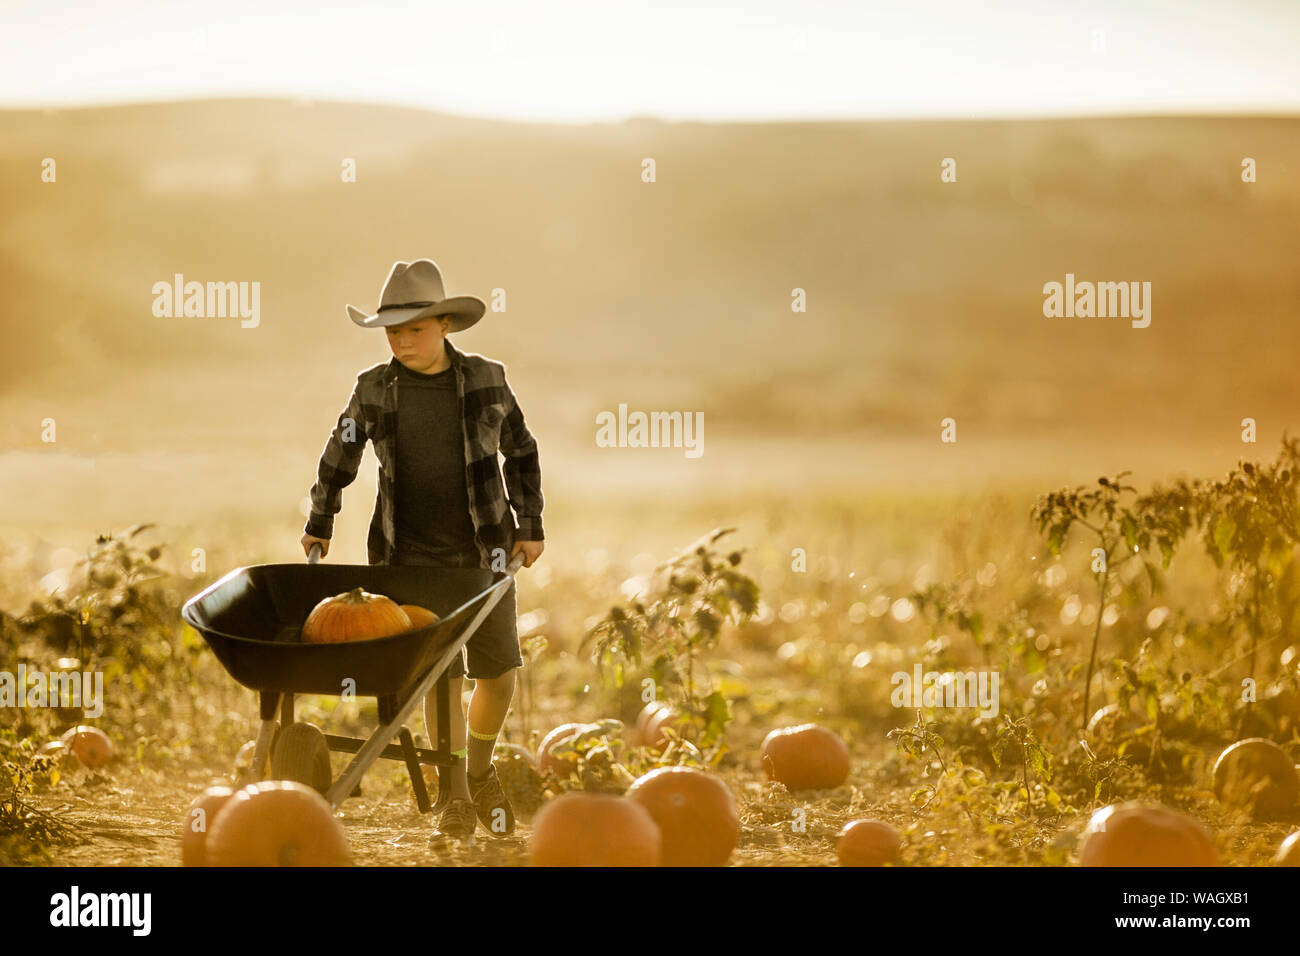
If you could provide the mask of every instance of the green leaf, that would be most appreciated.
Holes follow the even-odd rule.
[[[1163,584],[1157,569],[1150,561],[1144,560],[1143,564],[1148,577],[1153,596],[1162,593]]]
[[[1218,520],[1213,532],[1213,540],[1215,545],[1222,554],[1227,554],[1231,552],[1237,529],[1236,523],[1231,516],[1225,515]]]
[[[1050,550],[1053,555],[1059,555],[1065,537],[1066,529],[1065,525],[1054,525],[1049,534],[1048,545]]]
[[[1131,513],[1126,510],[1121,521],[1121,529],[1128,549],[1131,553],[1136,549],[1137,541],[1138,526]]]
[[[727,700],[720,691],[714,691],[704,699],[704,713],[706,724],[706,736],[711,743],[721,736],[732,717]]]
[[[1050,780],[1050,771],[1046,753],[1042,748],[1035,745],[1030,745],[1026,747],[1027,759],[1036,776],[1045,780]]]

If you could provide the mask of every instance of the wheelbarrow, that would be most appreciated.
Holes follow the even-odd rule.
[[[267,564],[235,569],[184,603],[181,617],[202,636],[233,679],[259,694],[260,722],[250,769],[242,781],[260,781],[269,753],[272,778],[296,780],[319,790],[334,809],[355,792],[365,771],[379,758],[404,761],[420,813],[432,810],[421,766],[450,766],[461,758],[451,752],[448,667],[505,593],[524,559],[517,554],[503,573],[479,569],[378,565],[320,565],[320,545],[313,544],[306,564]],[[434,623],[389,637],[342,643],[301,643],[300,630],[310,611],[324,598],[358,587],[385,595],[398,603],[420,605],[440,615]],[[323,733],[312,724],[294,720],[294,698],[298,694],[377,698],[379,728],[367,739]],[[416,748],[405,720],[436,684],[437,749]],[[330,751],[355,755],[338,779],[331,781]]]

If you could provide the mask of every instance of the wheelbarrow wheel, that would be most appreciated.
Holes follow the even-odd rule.
[[[322,732],[312,724],[304,722],[296,722],[281,730],[272,754],[272,778],[282,780],[293,780],[310,786],[323,794],[329,790],[332,780],[328,745]]]

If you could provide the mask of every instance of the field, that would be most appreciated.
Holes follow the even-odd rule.
[[[1229,578],[1189,539],[1164,574],[1164,592],[1153,596],[1141,575],[1110,596],[1099,643],[1103,661],[1130,661],[1140,680],[1107,663],[1094,680],[1090,712],[1129,694],[1164,697],[1155,757],[1156,720],[1132,719],[1081,732],[1082,672],[1097,611],[1097,584],[1081,542],[1054,557],[1028,515],[1034,500],[997,495],[976,501],[902,495],[874,498],[847,495],[808,502],[713,503],[738,528],[717,543],[743,552],[738,566],[760,587],[761,603],[746,625],[724,627],[715,647],[699,655],[697,695],[712,687],[727,699],[730,716],[715,767],[737,798],[743,824],[734,865],[833,865],[836,835],[847,820],[867,817],[889,821],[903,834],[906,865],[1069,865],[1088,813],[1105,803],[1138,797],[1185,810],[1209,826],[1226,865],[1265,865],[1297,820],[1251,821],[1215,800],[1210,774],[1215,756],[1237,737],[1239,679],[1248,673],[1249,638],[1224,626]],[[55,815],[68,838],[41,846],[9,839],[10,858],[75,865],[176,864],[180,821],[190,800],[209,783],[229,782],[236,749],[254,734],[254,696],[233,684],[202,646],[191,646],[173,619],[176,596],[193,593],[210,578],[178,573],[167,543],[158,557],[161,623],[145,635],[173,648],[166,659],[118,646],[142,626],[94,619],[88,633],[102,644],[82,653],[109,676],[111,707],[99,722],[118,743],[120,758],[102,772],[67,768],[55,786],[38,780],[30,804]],[[526,691],[505,725],[503,741],[534,748],[542,732],[563,722],[615,718],[628,726],[601,738],[633,772],[660,759],[629,745],[643,670],[630,674],[623,690],[602,679],[582,636],[614,605],[627,606],[626,589],[645,589],[652,564],[670,555],[592,548],[565,566],[542,563],[520,573],[521,634],[546,642],[528,661]],[[940,623],[918,597],[950,584],[984,620],[1002,682],[1000,712],[1028,719],[1050,762],[1050,777],[1030,777],[1033,806],[1026,806],[1020,758],[990,758],[998,720],[974,720],[974,712],[926,708],[947,772],[929,751],[922,759],[901,752],[886,733],[913,725],[916,712],[891,706],[890,676],[921,661],[927,670],[982,665],[984,650],[952,620]],[[365,777],[362,796],[344,802],[341,818],[358,862],[369,864],[513,864],[527,861],[528,808],[567,788],[610,786],[598,755],[578,777],[537,781],[525,776],[518,758],[504,752],[500,763],[517,771],[514,796],[525,824],[517,836],[497,841],[481,833],[472,847],[429,846],[430,817],[417,814],[402,768],[384,761]],[[847,782],[832,790],[792,792],[764,778],[758,747],[769,729],[807,721],[833,728],[849,745],[853,766]],[[298,715],[337,732],[366,733],[374,724],[374,703],[308,697]],[[1293,594],[1283,587],[1272,632],[1257,642],[1260,688],[1279,679]],[[6,634],[29,663],[66,654],[35,638],[54,626],[49,615],[29,630],[7,617]],[[63,728],[51,712],[31,710],[11,730],[40,742]],[[1295,740],[1260,703],[1258,731],[1275,736],[1295,753]],[[601,525],[633,536],[636,521],[610,512]],[[20,555],[9,553],[5,578],[13,588],[25,569]],[[152,546],[152,528],[129,539],[137,551]],[[794,548],[807,552],[806,571],[791,570]],[[88,588],[109,605],[112,589]],[[1089,761],[1078,741],[1089,740],[1096,761]],[[668,678],[664,695],[682,691]]]
[[[358,371],[391,357],[383,340],[346,322],[343,303],[370,304],[393,260],[432,256],[456,291],[509,301],[453,342],[502,361],[541,450],[547,552],[518,578],[520,626],[530,652],[501,741],[530,751],[557,724],[613,719],[575,748],[576,774],[535,779],[514,752],[501,751],[525,826],[516,837],[451,849],[431,846],[400,766],[381,761],[339,815],[357,862],[368,864],[524,864],[532,808],[569,788],[620,790],[624,776],[680,761],[708,766],[735,794],[742,823],[732,865],[835,865],[838,831],[851,818],[884,819],[902,834],[902,865],[1076,865],[1082,827],[1096,807],[1133,798],[1181,810],[1207,826],[1223,865],[1267,866],[1300,810],[1254,819],[1214,795],[1212,767],[1222,749],[1246,735],[1271,738],[1297,763],[1298,628],[1295,377],[1300,121],[1284,117],[772,124],[618,123],[569,128],[479,121],[403,109],[262,99],[0,113],[0,176],[9,208],[0,228],[0,280],[11,296],[0,377],[0,670],[53,668],[67,657],[106,676],[105,729],[118,755],[100,772],[33,758],[77,718],[50,708],[0,707],[0,740],[13,789],[0,797],[0,860],[25,864],[176,865],[185,808],[208,783],[230,780],[237,750],[254,735],[256,706],[177,616],[184,600],[236,566],[302,561],[303,505],[321,448]],[[683,637],[652,623],[654,607],[699,610],[654,569],[717,529],[716,558],[756,589]],[[848,780],[831,789],[791,791],[765,777],[759,748],[770,729],[809,722],[834,730],[852,754]],[[1044,318],[1042,285],[1065,277],[1154,282],[1153,324]],[[260,281],[261,323],[153,316],[151,287],[179,273],[198,281]],[[705,451],[595,447],[594,416],[618,408],[702,411]],[[998,672],[999,712],[894,704],[895,674]],[[377,465],[369,451],[337,522],[329,563],[363,564]],[[699,719],[666,754],[634,744],[643,678]],[[301,718],[355,736],[375,726],[374,701],[305,700]],[[644,630],[646,657],[624,661],[616,641],[599,666],[593,634],[620,619]],[[957,157],[958,183],[940,184],[939,160]],[[1240,181],[1242,156],[1259,161],[1258,183]],[[58,158],[58,183],[40,181],[44,156]],[[357,182],[339,181],[340,159],[357,160]],[[644,156],[658,160],[656,184],[639,179]],[[958,421],[958,442],[939,441],[946,417]],[[793,289],[807,291],[809,311],[791,312]]]

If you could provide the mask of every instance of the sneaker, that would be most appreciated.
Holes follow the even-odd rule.
[[[474,803],[463,798],[452,797],[447,800],[442,808],[435,836],[464,840],[473,836],[477,825]]]
[[[501,786],[494,763],[482,777],[467,774],[470,793],[478,819],[489,832],[496,836],[503,836],[513,833],[515,829],[515,820],[512,807],[509,800]]]

